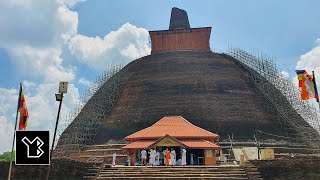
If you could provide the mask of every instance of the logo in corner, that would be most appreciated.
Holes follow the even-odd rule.
[[[49,131],[16,131],[16,165],[48,165],[50,164],[49,159],[50,155],[49,146]]]

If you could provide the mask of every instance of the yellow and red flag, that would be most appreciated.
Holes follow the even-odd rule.
[[[315,98],[319,103],[319,98],[315,81],[314,77],[310,75],[304,70],[296,70],[296,72],[298,76],[299,83],[299,87],[301,91],[301,98],[304,100],[308,100],[312,98]]]
[[[26,106],[26,102],[23,90],[21,84],[20,86],[19,97],[17,111],[20,112],[19,131],[20,130],[26,130],[26,128],[28,124],[28,117],[29,119],[27,104]]]

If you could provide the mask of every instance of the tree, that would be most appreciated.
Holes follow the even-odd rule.
[[[15,161],[15,150],[12,155],[12,158],[11,156],[11,152],[4,152],[4,153],[0,155],[0,162],[10,162],[10,160]]]

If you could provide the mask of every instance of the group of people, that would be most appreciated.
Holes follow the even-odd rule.
[[[147,151],[144,148],[141,152],[141,165],[152,165],[150,166],[160,165],[160,153],[155,151],[155,150],[151,148],[148,153],[147,153]],[[149,154],[149,161],[147,164],[147,154],[148,154]]]
[[[169,166],[177,165],[176,154],[175,150],[172,148],[170,152],[167,147],[162,153],[163,153],[161,156],[160,152],[156,152],[152,147],[147,154],[147,152],[144,148],[141,152],[141,165],[143,166],[147,165],[156,166],[164,164],[164,165]],[[187,151],[184,149],[182,149],[181,155],[181,159],[177,160],[180,162],[177,164],[182,165],[186,165],[186,155]],[[149,153],[149,161],[147,164],[147,156]],[[162,162],[163,159],[163,164]]]

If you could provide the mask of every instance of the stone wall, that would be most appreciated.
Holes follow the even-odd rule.
[[[49,179],[81,179],[86,172],[87,172],[88,168],[92,166],[94,164],[88,163],[84,163],[73,161],[57,159],[58,160],[52,160],[51,164],[50,175]],[[43,165],[37,166],[24,166],[26,165],[16,166],[14,165],[12,170],[11,179],[15,180],[30,179],[45,179],[45,178],[47,171],[48,166]],[[0,179],[7,179],[8,175],[9,163],[7,162],[0,162]]]
[[[318,157],[296,157],[292,158],[287,158],[271,160],[261,160],[251,161],[251,163],[255,165],[258,169],[264,180],[265,179],[295,179],[299,180],[304,179],[320,179],[320,158]]]

